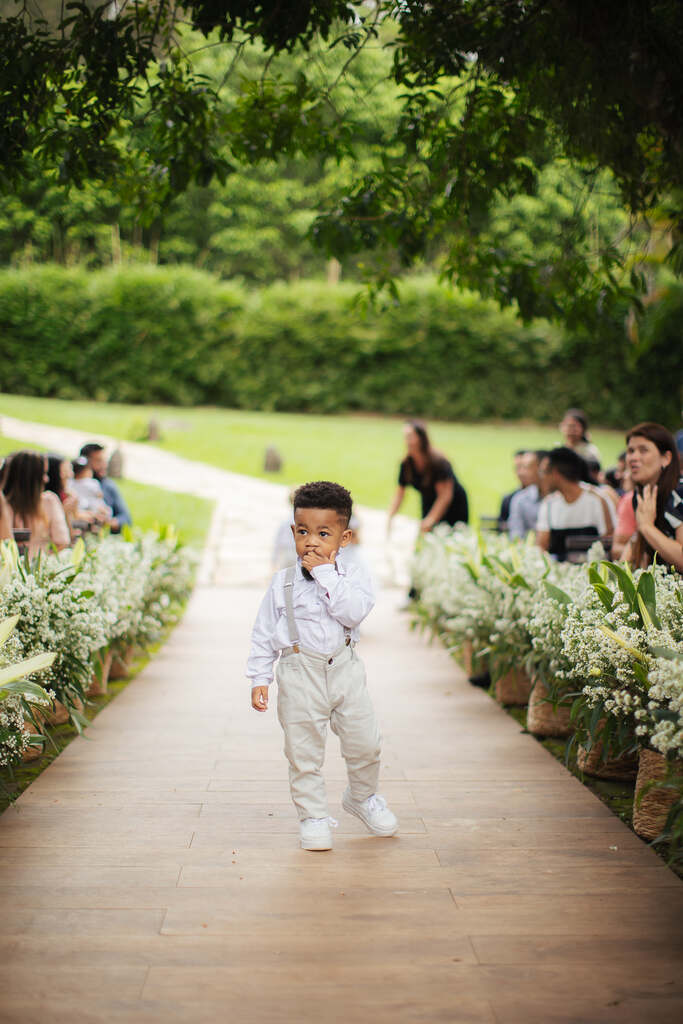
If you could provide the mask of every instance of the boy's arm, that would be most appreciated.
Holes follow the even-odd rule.
[[[263,599],[259,608],[251,637],[251,645],[246,671],[252,690],[252,706],[257,707],[257,700],[259,705],[258,710],[266,710],[268,687],[273,678],[273,666],[279,650],[274,643],[275,631],[278,619],[273,586],[272,582],[270,587]],[[260,694],[253,693],[258,689]]]
[[[356,567],[343,574],[337,572],[334,565],[325,563],[314,567],[310,570],[315,580],[322,598],[331,616],[347,628],[354,628],[362,622],[371,610],[375,602],[374,590],[371,579],[363,569]]]

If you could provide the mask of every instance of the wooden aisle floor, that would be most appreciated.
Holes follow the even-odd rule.
[[[481,691],[471,688],[444,650],[409,631],[395,592],[384,594],[366,626],[361,647],[385,737],[381,789],[402,821],[398,838],[375,839],[339,808],[345,773],[332,736],[326,765],[332,813],[340,820],[333,853],[301,852],[274,708],[265,716],[251,711],[243,672],[249,632],[260,594],[256,589],[200,586],[181,625],[151,665],[97,718],[86,739],[74,741],[0,819],[0,1021],[21,1024],[56,1022],[104,1024],[427,1024],[597,1022],[679,1024],[683,1017],[683,886],[658,858]]]

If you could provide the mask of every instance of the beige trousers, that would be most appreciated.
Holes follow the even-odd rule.
[[[289,653],[280,658],[276,671],[278,686],[278,718],[284,732],[284,751],[288,761],[291,796],[300,819],[327,817],[329,813],[322,769],[324,760],[327,726],[339,737],[341,752],[346,762],[350,790],[353,798],[362,801],[377,791],[381,738],[367,687],[364,665],[350,645],[341,647],[333,656],[320,655],[302,649],[297,653]]]

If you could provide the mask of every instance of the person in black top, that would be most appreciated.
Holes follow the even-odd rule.
[[[411,486],[420,493],[422,509],[421,533],[429,532],[437,523],[446,522],[453,526],[456,522],[468,523],[468,502],[466,492],[457,479],[449,460],[431,446],[425,425],[419,421],[413,420],[405,425],[404,431],[407,453],[400,465],[397,489],[388,512],[388,532],[393,517],[398,511],[404,499],[406,487]]]

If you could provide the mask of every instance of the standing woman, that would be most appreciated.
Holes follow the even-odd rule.
[[[623,557],[635,567],[644,567],[652,563],[655,553],[659,561],[670,565],[683,573],[683,481],[681,477],[679,456],[674,437],[665,427],[650,421],[634,426],[627,435],[627,447],[626,462],[634,487],[633,501],[637,531],[624,551]]]
[[[43,491],[47,480],[47,460],[45,456],[27,451],[20,451],[11,456],[4,476],[3,489],[9,508],[12,527],[31,530],[28,551],[31,556],[54,545],[59,551],[70,544],[70,535],[61,501],[57,495],[50,491]]]
[[[422,508],[421,532],[426,533],[441,521],[453,525],[457,522],[468,523],[468,504],[466,492],[457,479],[449,460],[431,446],[425,426],[421,421],[413,420],[405,424],[404,433],[407,453],[400,465],[398,487],[389,509],[387,528],[389,532],[392,519],[401,506],[405,496],[406,486],[412,486],[420,493]]]
[[[576,408],[570,408],[564,415],[559,427],[564,440],[564,445],[571,448],[584,459],[590,459],[600,464],[601,460],[599,449],[590,440],[588,429],[588,420],[583,410]]]

